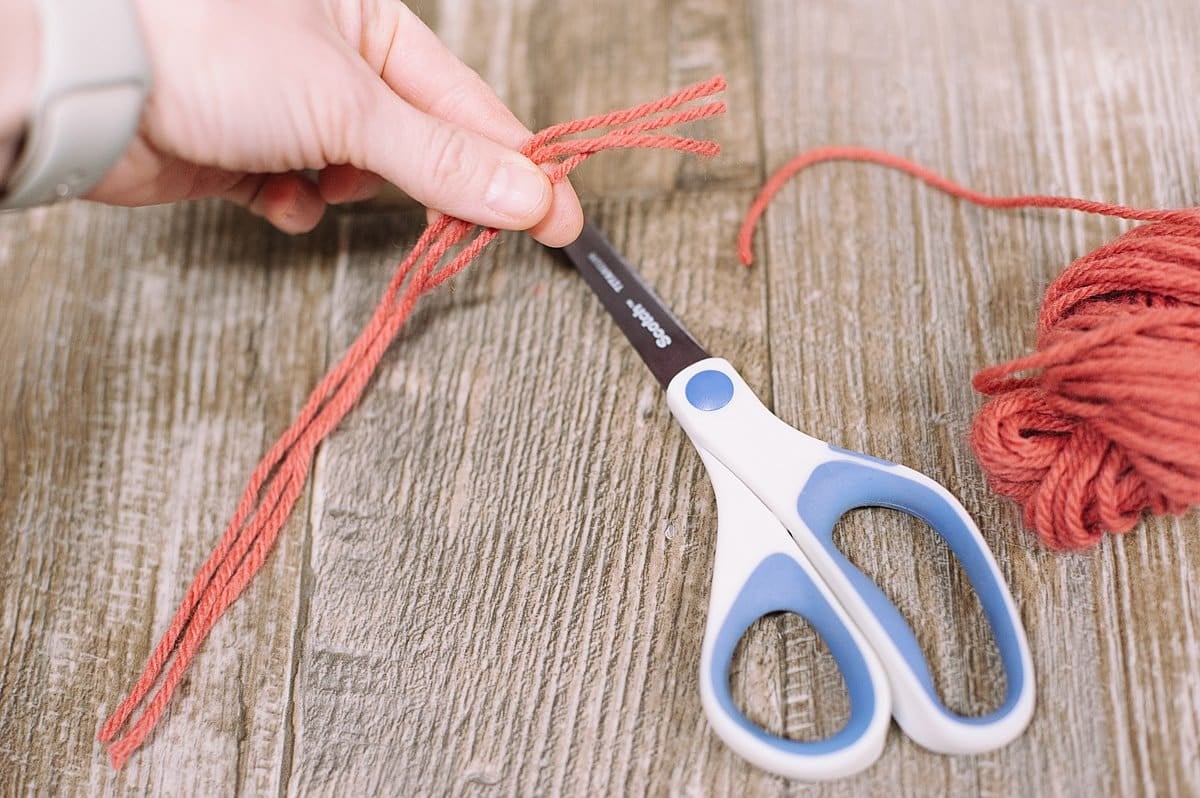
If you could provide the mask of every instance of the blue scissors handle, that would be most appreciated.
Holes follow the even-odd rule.
[[[1021,621],[990,550],[962,505],[935,481],[911,469],[833,447],[787,426],[762,404],[728,362],[710,357],[680,372],[668,388],[668,404],[702,454],[719,498],[717,558],[709,629],[742,629],[751,607],[766,608],[773,602],[762,598],[740,598],[770,594],[782,597],[776,602],[801,606],[801,613],[814,622],[825,612],[820,603],[802,605],[791,596],[809,588],[810,582],[832,599],[826,602],[835,613],[843,613],[879,659],[891,688],[891,711],[905,732],[918,743],[940,753],[976,753],[1002,747],[1021,733],[1032,716],[1034,700],[1032,662]],[[961,716],[948,709],[937,695],[923,654],[907,622],[877,586],[851,563],[834,545],[832,533],[837,520],[855,506],[889,506],[921,518],[945,539],[968,575],[992,628],[1006,673],[1006,698],[998,710],[983,717]],[[748,569],[744,555],[721,541],[722,535],[744,541],[747,535],[732,528],[786,530],[787,541],[771,545],[783,551],[790,545],[799,553],[792,573],[806,575],[790,593],[781,568],[761,566],[767,561],[761,557]],[[852,720],[855,691],[843,660],[830,642],[837,629],[813,622],[833,651],[851,689]],[[733,653],[715,644],[724,641],[719,630],[710,644],[713,654]],[[718,575],[726,569],[739,577],[718,586]],[[735,556],[743,557],[728,570],[721,560]],[[707,706],[711,719],[721,705]],[[737,495],[736,501],[722,500],[722,494]],[[741,525],[743,517],[754,517],[752,524]]]
[[[881,754],[891,717],[890,688],[881,663],[776,517],[729,471],[709,452],[699,449],[718,501],[717,551],[700,671],[701,698],[713,729],[733,750],[760,767],[795,778],[819,780],[848,776],[869,766]],[[738,643],[753,623],[765,615],[781,611],[794,612],[808,621],[830,649],[843,675],[850,697],[850,715],[844,727],[827,739],[816,741],[794,741],[770,733],[746,717],[734,702],[730,682],[731,662]]]
[[[990,552],[964,509],[942,486],[911,468],[830,446],[835,458],[814,469],[796,502],[797,514],[869,608],[882,632],[907,663],[905,678],[909,692],[919,686],[927,702],[897,702],[895,713],[902,726],[921,729],[913,737],[932,749],[950,753],[972,753],[997,747],[998,731],[1012,726],[1012,721],[1032,712],[1031,662],[1020,621]],[[901,510],[922,520],[944,539],[959,561],[976,592],[993,633],[1006,675],[1005,698],[996,710],[983,716],[964,716],[950,711],[939,698],[924,656],[909,625],[879,587],[838,550],[833,540],[834,527],[843,514],[853,509],[873,506]],[[948,723],[933,722],[926,716],[933,711]],[[911,720],[905,713],[918,712]]]

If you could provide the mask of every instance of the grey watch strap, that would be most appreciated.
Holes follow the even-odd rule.
[[[130,0],[40,0],[42,39],[42,69],[32,115],[21,153],[4,189],[0,189],[0,208],[29,207],[83,194],[96,185],[124,152],[136,131],[142,106],[150,84],[150,72],[140,29]]]

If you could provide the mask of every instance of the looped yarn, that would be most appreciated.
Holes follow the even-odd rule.
[[[1166,210],[1133,208],[1067,197],[1039,195],[997,197],[970,190],[906,159],[866,147],[829,147],[806,152],[790,160],[769,179],[751,207],[737,239],[739,256],[749,266],[753,230],[772,198],[794,174],[814,164],[834,160],[869,161],[908,173],[951,195],[991,209],[1036,207],[1074,210],[1148,222],[1072,263],[1047,289],[1039,317],[1036,353],[980,371],[973,380],[973,387],[990,398],[973,422],[970,443],[992,489],[1021,503],[1024,521],[1050,548],[1075,549],[1094,545],[1105,532],[1123,533],[1135,527],[1144,512],[1180,514],[1200,502],[1200,209]]]
[[[1039,317],[1037,351],[1032,355],[980,371],[973,387],[992,398],[979,413],[972,427],[971,443],[993,489],[1022,503],[1025,523],[1056,549],[1092,546],[1105,532],[1124,533],[1136,526],[1143,512],[1180,514],[1200,501],[1200,224],[1158,223],[1139,226],[1070,265],[1047,289]]]
[[[200,569],[164,635],[149,656],[142,674],[102,727],[98,739],[108,744],[111,764],[118,770],[151,732],[214,624],[245,588],[263,564],[304,487],[316,449],[360,398],[383,356],[421,296],[463,270],[499,233],[494,229],[480,229],[462,220],[442,216],[428,227],[398,269],[366,327],[335,367],[320,380],[296,419],[258,465],[217,547]],[[704,156],[717,155],[719,148],[714,142],[652,132],[725,112],[724,102],[712,101],[684,108],[689,103],[724,91],[725,81],[720,75],[658,100],[627,109],[552,126],[533,136],[523,149],[524,154],[547,169],[551,181],[558,182],[583,161],[598,152],[620,148],[672,149]],[[123,737],[116,737],[146,699],[150,701]],[[592,138],[568,139],[571,135],[603,128],[615,128]],[[464,247],[443,265],[442,260],[460,243]],[[161,676],[159,690],[149,696]]]

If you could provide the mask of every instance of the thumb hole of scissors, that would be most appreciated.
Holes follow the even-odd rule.
[[[898,510],[876,507],[867,507],[849,511],[835,524],[833,544],[884,593],[908,623],[929,666],[936,691],[947,709],[964,716],[983,716],[997,709],[1004,702],[1006,681],[1003,664],[990,626],[977,595],[961,565],[941,536],[919,518]]]
[[[837,663],[824,641],[804,618],[792,612],[774,612],[761,617],[748,628],[735,649],[730,668],[730,687],[734,702],[749,720],[773,735],[799,742],[813,742],[828,739],[844,728],[850,716],[849,695]]]

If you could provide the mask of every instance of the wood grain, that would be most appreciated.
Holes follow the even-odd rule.
[[[1040,293],[1067,262],[1117,235],[1124,225],[1048,212],[997,213],[970,208],[875,167],[835,163],[802,175],[776,199],[759,233],[753,270],[736,265],[732,240],[742,213],[766,172],[808,146],[849,142],[892,149],[988,192],[1055,191],[1145,205],[1200,205],[1200,58],[1192,41],[1200,10],[1185,0],[974,3],[684,0],[566,2],[431,0],[414,6],[532,127],[642,100],[721,70],[730,78],[730,115],[698,127],[726,147],[721,159],[703,164],[671,153],[603,155],[577,177],[588,211],[711,349],[729,358],[783,419],[830,441],[908,463],[947,484],[978,519],[1008,578],[1028,631],[1038,673],[1039,707],[1029,731],[1006,749],[978,757],[942,757],[919,749],[894,727],[881,761],[858,777],[815,787],[771,776],[736,758],[706,727],[696,676],[712,563],[715,505],[701,465],[642,367],[563,260],[519,235],[506,235],[467,272],[422,302],[357,408],[319,451],[307,492],[261,575],[217,627],[150,743],[118,775],[110,772],[94,734],[141,664],[224,525],[254,464],[366,320],[395,263],[419,234],[420,214],[374,209],[334,214],[312,235],[292,239],[212,202],[130,212],[79,204],[0,217],[0,571],[0,794],[135,795],[1188,795],[1200,793],[1200,527],[1196,517],[1153,520],[1082,555],[1050,554],[1022,529],[1014,506],[989,492],[964,440],[979,399],[968,386],[975,369],[1028,351]],[[999,700],[1004,680],[986,624],[958,565],[922,526],[885,511],[861,511],[839,526],[838,542],[911,619],[947,703],[965,712],[983,712]],[[805,740],[832,732],[848,713],[835,662],[806,623],[787,615],[760,620],[738,647],[732,687],[749,714],[772,730]]]
[[[2,217],[3,306],[16,311],[5,316],[0,354],[7,367],[0,391],[3,484],[0,493],[0,575],[5,662],[0,683],[0,793],[160,792],[167,785],[183,783],[264,793],[274,791],[287,733],[278,721],[290,703],[290,668],[305,527],[298,515],[254,588],[223,620],[152,740],[152,746],[176,752],[168,759],[140,758],[115,778],[94,738],[103,714],[126,689],[210,548],[263,447],[281,429],[323,368],[326,327],[309,321],[327,315],[335,241],[327,235],[301,240],[274,234],[229,208],[201,204],[135,212],[76,206]]]

